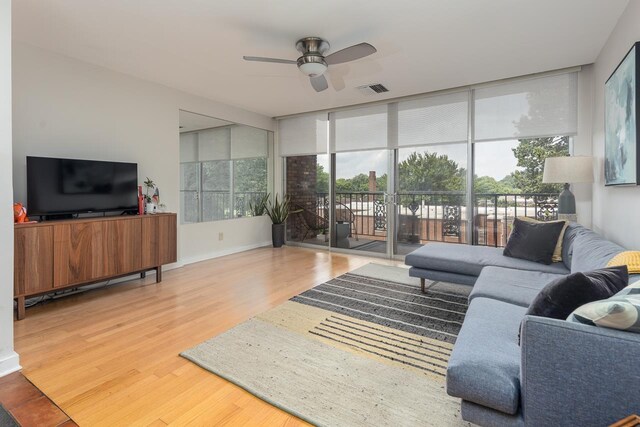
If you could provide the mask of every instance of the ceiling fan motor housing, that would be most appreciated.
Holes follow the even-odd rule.
[[[329,50],[330,44],[325,40],[319,37],[306,37],[297,41],[296,45],[296,49],[304,55],[307,54],[315,54],[323,56],[325,52]]]
[[[296,49],[303,54],[297,59],[297,65],[301,72],[311,77],[322,75],[327,69],[327,64],[323,55],[330,47],[328,42],[318,37],[307,37],[299,40],[296,44]]]

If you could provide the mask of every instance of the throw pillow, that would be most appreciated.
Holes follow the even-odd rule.
[[[628,286],[614,296],[604,300],[592,302],[584,305],[578,308],[569,316],[567,320],[574,322],[586,324],[594,326],[623,330],[631,332],[640,333],[640,281]]]
[[[532,302],[525,314],[558,319],[566,319],[575,310],[585,304],[611,297],[628,285],[628,274],[626,266],[619,266],[595,270],[585,273],[579,272],[554,280],[544,287]]]
[[[514,218],[513,230],[503,252],[504,256],[523,259],[545,264],[551,264],[553,255],[558,238],[566,222],[552,222],[548,223],[544,222],[533,223]]]
[[[552,258],[552,262],[562,262],[563,260],[562,253],[563,241],[566,230],[570,222],[566,221],[556,220],[558,221],[548,221],[545,223],[556,222],[564,222],[564,226],[561,231],[558,238],[553,254]],[[538,223],[543,222],[536,219],[524,216],[519,216],[517,218],[527,222]]]
[[[607,267],[626,265],[630,274],[640,273],[640,251],[625,251],[616,255],[608,262]]]
[[[640,280],[632,281],[631,276],[630,279],[630,284],[615,295],[613,297],[632,295],[640,296]],[[633,276],[636,278],[637,280],[637,276]]]

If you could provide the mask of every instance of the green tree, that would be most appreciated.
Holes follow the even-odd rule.
[[[513,173],[511,173],[499,181],[502,184],[507,188],[509,193],[520,193],[519,189],[516,188],[515,183],[515,179]]]
[[[422,153],[414,152],[409,155],[408,158],[399,164],[399,185],[401,191],[463,191],[465,188],[465,169],[460,167],[457,162],[451,159],[446,155],[439,155],[435,153],[426,152]]]
[[[234,191],[239,192],[267,192],[267,161],[263,158],[255,158],[253,159],[249,159],[235,160],[233,165],[234,171]]]
[[[503,183],[502,180],[498,181],[494,178],[489,176],[485,176],[479,177],[476,176],[474,180],[474,189],[475,193],[484,194],[507,194],[517,192],[511,187],[507,184]]]
[[[329,193],[329,181],[330,177],[328,172],[324,170],[323,164],[317,164],[316,179],[316,192],[321,193]]]
[[[388,176],[386,173],[376,178],[376,185],[377,191],[387,192],[387,184]]]
[[[520,139],[517,147],[512,150],[518,161],[516,165],[524,169],[515,171],[513,174],[513,185],[524,193],[559,193],[562,188],[562,184],[546,184],[542,182],[544,162],[547,157],[569,156],[569,137],[558,136],[558,137],[535,138],[529,139]]]
[[[361,173],[351,178],[340,178],[336,179],[335,187],[337,192],[367,192],[369,179],[368,175]]]
[[[350,192],[369,192],[369,177],[365,174],[361,173],[351,178],[338,178],[336,181],[336,192],[341,192],[345,193]],[[329,188],[329,181],[330,177],[328,172],[324,171],[324,167],[322,165],[318,165],[317,171],[316,186],[317,192],[328,192]],[[387,174],[384,174],[376,178],[376,185],[377,191],[386,191],[387,181]]]

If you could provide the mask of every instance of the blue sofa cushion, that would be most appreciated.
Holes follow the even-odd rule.
[[[448,364],[446,381],[448,394],[475,403],[509,414],[517,414],[520,402],[520,349],[518,345],[518,336],[520,324],[526,312],[526,308],[496,300],[485,298],[476,298],[471,302]]]
[[[429,243],[405,256],[405,263],[414,267],[431,270],[454,272],[458,274],[478,276],[485,266],[496,266],[524,270],[539,271],[558,274],[569,274],[568,270],[562,262],[547,265],[525,260],[506,257],[502,254],[503,249],[499,248],[449,243]]]
[[[591,231],[586,228],[575,222],[571,222],[568,226],[563,237],[562,250],[562,260],[565,265],[567,269],[571,269],[571,266],[573,254],[573,245],[577,236],[584,233]]]
[[[517,270],[491,266],[488,266],[483,269],[474,286],[469,297],[469,302],[478,297],[485,298],[490,298],[525,307],[528,307],[533,300],[546,285],[554,280],[564,277],[563,275],[533,271]]]
[[[571,273],[581,272],[585,272],[606,267],[609,261],[617,254],[624,251],[624,248],[606,239],[600,235],[590,230],[585,229],[585,231],[577,235],[573,244],[573,251],[571,267]]]

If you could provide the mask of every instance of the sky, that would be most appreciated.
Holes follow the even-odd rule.
[[[518,140],[508,140],[504,141],[475,143],[475,175],[480,176],[490,176],[499,181],[517,169],[517,161],[512,151],[518,144]],[[336,154],[336,172],[337,178],[350,178],[361,173],[368,175],[369,171],[375,170],[378,177],[388,172],[388,150],[374,150],[357,152],[341,153]],[[447,155],[461,166],[466,168],[466,144],[451,144],[447,145],[434,145],[422,148],[399,148],[399,161],[405,160],[413,151],[422,152],[427,151]],[[323,165],[327,172],[329,168],[328,155],[318,155],[318,163]]]

